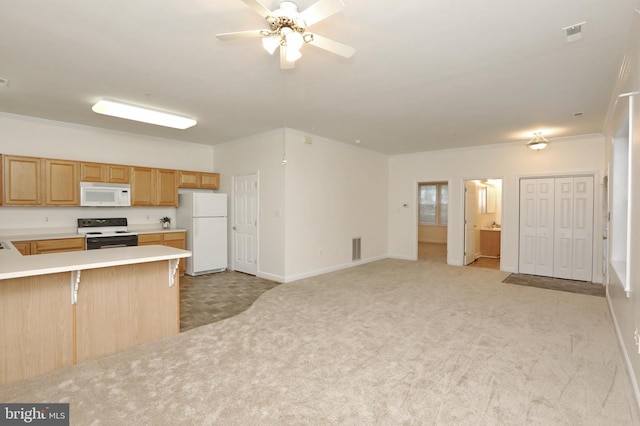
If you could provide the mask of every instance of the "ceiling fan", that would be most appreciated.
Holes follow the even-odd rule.
[[[268,25],[268,29],[255,30],[218,34],[217,38],[223,41],[246,38],[262,37],[263,46],[271,55],[280,48],[280,69],[287,69],[294,68],[296,60],[301,57],[300,48],[306,43],[349,59],[356,51],[353,47],[334,41],[320,35],[306,31],[308,27],[342,10],[345,6],[342,0],[319,0],[303,11],[299,12],[296,4],[290,1],[282,1],[277,10],[271,11],[258,0],[241,0],[259,14],[264,17]]]

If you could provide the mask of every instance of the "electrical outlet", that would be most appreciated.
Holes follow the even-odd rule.
[[[46,216],[43,218],[44,222],[48,222],[49,221],[49,217]]]

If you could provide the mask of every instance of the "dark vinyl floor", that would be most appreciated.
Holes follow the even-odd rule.
[[[265,292],[279,284],[275,282],[266,280],[242,273],[233,271],[225,271],[219,273],[196,276],[184,275],[180,280],[180,313],[181,331],[185,331],[234,316],[246,310]]]

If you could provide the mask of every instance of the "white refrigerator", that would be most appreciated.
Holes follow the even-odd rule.
[[[221,193],[199,192],[179,193],[179,202],[177,212],[177,227],[186,229],[186,249],[192,251],[192,256],[186,258],[186,274],[193,276],[208,273],[224,271],[227,267],[227,195]]]

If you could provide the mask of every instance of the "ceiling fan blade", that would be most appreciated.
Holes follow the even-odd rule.
[[[241,0],[256,12],[265,18],[273,13],[258,0]]]
[[[318,0],[318,1],[300,13],[300,17],[304,20],[307,26],[310,26],[317,22],[322,20],[342,10],[345,6],[342,0]]]
[[[319,48],[323,49],[338,55],[346,58],[350,58],[355,52],[355,48],[332,40],[322,36],[316,34],[312,34],[314,39],[308,43]]]
[[[216,37],[221,40],[225,41],[230,40],[243,39],[252,38],[263,37],[263,32],[267,30],[251,30],[247,31],[217,34]]]
[[[291,69],[295,67],[295,62],[293,61],[287,61],[286,56],[286,46],[281,46],[280,49],[280,68],[283,69]]]

